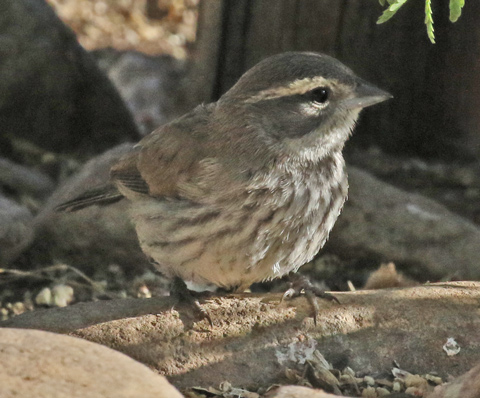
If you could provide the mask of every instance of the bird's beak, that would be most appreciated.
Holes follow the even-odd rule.
[[[354,91],[354,97],[342,101],[342,105],[347,109],[364,108],[384,101],[393,98],[391,94],[385,91],[380,89],[373,85],[367,82],[362,80],[357,86]]]

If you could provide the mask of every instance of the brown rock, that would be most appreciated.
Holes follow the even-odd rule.
[[[183,306],[172,312],[173,301],[170,297],[141,300],[117,300],[76,305],[58,309],[22,314],[0,324],[6,327],[20,327],[67,331],[76,329],[75,335],[119,350],[166,375],[175,386],[182,389],[194,386],[217,386],[226,379],[234,386],[254,391],[276,384],[291,384],[285,373],[286,368],[297,369],[302,374],[302,364],[311,357],[316,348],[335,369],[343,369],[347,366],[364,374],[391,374],[393,360],[397,361],[402,368],[414,374],[425,374],[435,370],[444,381],[449,375],[456,376],[463,374],[478,363],[480,356],[480,316],[478,312],[478,303],[480,299],[480,282],[457,282],[397,289],[335,293],[341,304],[320,301],[317,327],[309,317],[311,309],[304,297],[280,304],[281,295],[259,295],[247,294],[213,298],[202,303],[213,320],[213,328],[205,321],[192,323],[190,312]],[[443,347],[449,338],[454,338],[461,350],[454,355],[448,356]]]
[[[397,271],[394,263],[389,263],[387,264],[383,264],[375,271],[370,274],[365,284],[364,289],[368,290],[375,289],[382,289],[396,287],[405,287],[418,285],[418,283],[407,278],[403,275]]]
[[[451,382],[441,386],[437,386],[433,392],[425,398],[480,398],[480,366],[479,364],[465,374],[457,378]]]
[[[183,396],[161,376],[156,374],[145,366],[120,353],[99,345],[75,338],[42,331],[13,329],[0,329],[0,396],[4,398],[15,397],[46,397],[95,398],[122,397],[180,398]]]

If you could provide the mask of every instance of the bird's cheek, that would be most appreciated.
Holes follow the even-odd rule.
[[[344,128],[349,129],[353,129],[360,113],[360,109],[353,109],[349,110],[340,108],[338,108],[334,114],[329,118],[332,122],[331,128],[333,129]]]
[[[308,103],[304,103],[299,105],[299,112],[302,116],[307,117],[318,117],[323,109],[320,108]]]

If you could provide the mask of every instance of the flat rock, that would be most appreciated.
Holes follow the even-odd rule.
[[[294,369],[303,374],[305,361],[311,359],[314,350],[318,350],[335,369],[343,369],[348,366],[361,375],[391,376],[394,360],[403,369],[414,374],[426,374],[435,371],[443,380],[462,375],[480,362],[480,316],[478,312],[478,303],[480,299],[480,282],[457,282],[404,288],[334,293],[341,304],[320,301],[317,326],[310,317],[311,309],[304,297],[280,303],[281,294],[246,294],[215,297],[201,303],[213,319],[213,327],[209,326],[207,321],[193,322],[191,312],[184,307],[176,307],[178,311],[172,311],[173,300],[169,297],[141,300],[116,300],[73,305],[68,307],[22,314],[1,323],[2,327],[33,328],[66,332],[118,350],[162,373],[179,389],[195,386],[217,386],[226,379],[233,386],[253,391],[276,384],[291,384],[285,373],[286,369]],[[454,342],[451,349],[443,348],[449,340]]]
[[[165,378],[155,373],[145,366],[118,352],[99,345],[76,338],[42,331],[14,329],[0,329],[0,396],[4,398],[17,397],[45,397],[96,398],[121,397],[182,398],[181,394],[167,382]]]

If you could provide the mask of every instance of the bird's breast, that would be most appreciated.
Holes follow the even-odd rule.
[[[143,201],[135,201],[131,206],[140,243],[145,253],[154,259],[160,270],[170,276],[179,276],[184,280],[203,285],[211,284],[229,289],[243,289],[256,282],[277,277],[296,269],[312,258],[324,244],[343,205],[347,192],[347,183],[343,168],[333,167],[307,173],[287,175],[273,171],[252,182],[241,195],[235,195],[218,203],[209,201],[207,206],[183,200],[171,201],[148,198]]]

